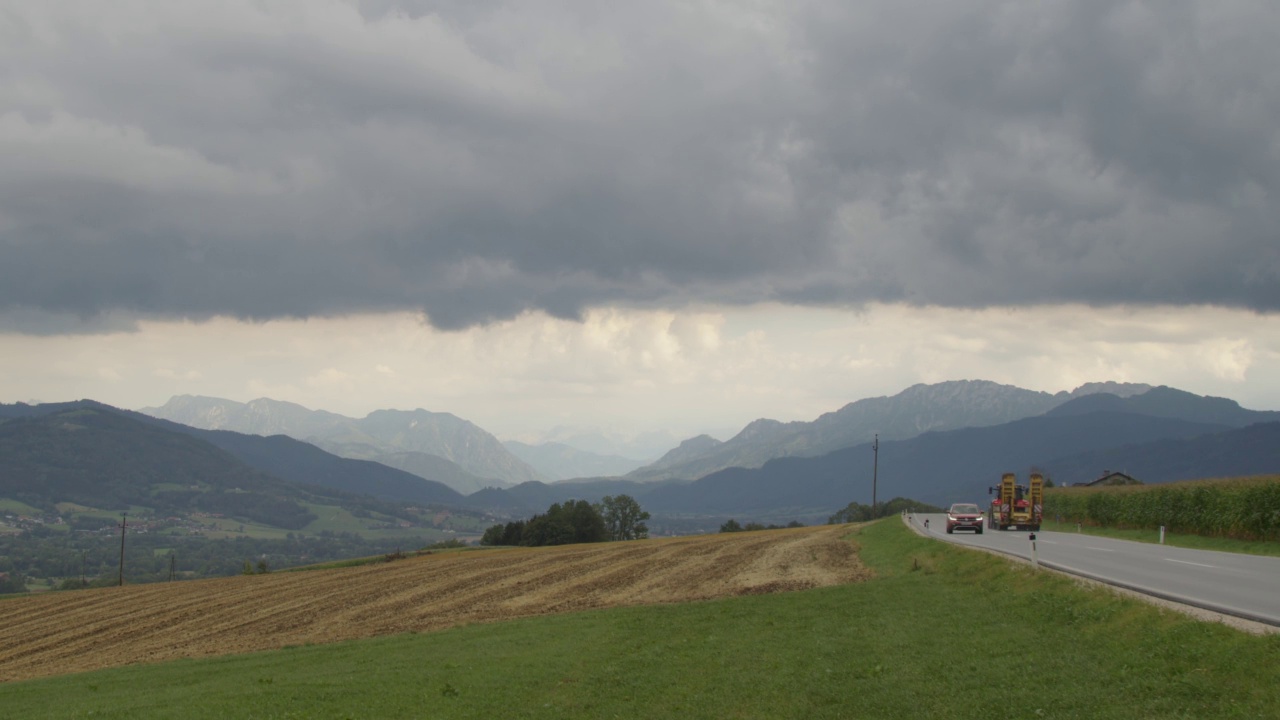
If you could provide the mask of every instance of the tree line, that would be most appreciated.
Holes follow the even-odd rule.
[[[804,527],[804,524],[794,519],[786,525],[769,524],[767,525],[757,522],[748,522],[744,524],[739,523],[736,519],[731,518],[721,525],[719,529],[719,533],[722,533],[780,529],[789,528]]]

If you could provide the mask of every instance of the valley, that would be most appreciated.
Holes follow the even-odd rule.
[[[1235,401],[1134,384],[1099,383],[1052,395],[985,381],[953,381],[911,387],[894,396],[859,400],[809,422],[755,421],[724,443],[706,436],[687,440],[655,462],[621,476],[583,477],[551,482],[536,478],[567,473],[570,467],[623,468],[561,445],[513,447],[530,460],[554,458],[558,465],[541,470],[528,466],[485,430],[451,414],[424,411],[377,411],[360,420],[266,399],[245,403],[183,396],[152,410],[169,420],[85,400],[67,403],[0,405],[0,573],[10,573],[4,593],[107,582],[116,575],[119,519],[127,511],[130,525],[125,574],[129,583],[235,574],[248,559],[274,569],[327,560],[473,540],[493,523],[530,517],[556,503],[628,494],[652,515],[649,525],[653,537],[713,532],[729,520],[745,524],[822,524],[851,502],[871,506],[874,471],[881,503],[896,497],[943,507],[956,500],[978,501],[1001,472],[1038,470],[1061,486],[1088,482],[1108,468],[1119,468],[1147,483],[1274,472],[1280,463],[1280,413],[1242,409]],[[882,428],[875,451],[865,439]]]

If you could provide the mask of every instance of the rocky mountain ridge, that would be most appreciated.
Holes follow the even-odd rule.
[[[861,399],[811,421],[781,422],[762,418],[747,425],[738,435],[722,443],[702,443],[695,449],[683,445],[651,464],[626,475],[629,480],[646,481],[680,478],[692,480],[729,467],[758,468],[771,459],[790,456],[813,457],[870,441],[878,434],[882,441],[908,439],[930,431],[989,426],[1040,415],[1064,403],[1083,396],[1104,393],[1123,398],[1148,392],[1151,385],[1113,382],[1085,384],[1070,392],[1046,393],[980,380],[960,380],[927,385],[916,384],[893,396]]]
[[[422,410],[376,410],[361,420],[264,397],[247,403],[200,396],[176,396],[163,406],[140,409],[142,413],[201,429],[218,429],[260,435],[283,434],[315,445],[342,457],[379,462],[417,474],[432,467],[434,476],[425,478],[444,482],[460,492],[469,493],[486,486],[504,487],[522,482],[545,480],[544,476],[510,453],[497,438],[470,422],[449,414]],[[408,452],[435,456],[438,461],[404,456]]]

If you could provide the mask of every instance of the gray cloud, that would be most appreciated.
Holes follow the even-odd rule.
[[[450,328],[502,319],[534,307],[565,318],[601,302],[656,306],[694,301],[850,304],[879,300],[969,307],[1047,303],[1208,303],[1270,311],[1280,309],[1280,79],[1280,11],[1270,2],[1082,3],[1078,2],[746,3],[737,8],[639,3],[605,10],[571,3],[333,1],[289,3],[11,4],[0,23],[0,309],[24,332],[71,332],[95,317],[232,315],[255,319],[411,308]]]

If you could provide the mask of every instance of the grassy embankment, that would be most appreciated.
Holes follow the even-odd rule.
[[[870,718],[926,717],[1129,718],[1280,717],[1280,635],[1258,637],[1189,618],[987,555],[918,537],[892,519],[868,526],[853,537],[879,578],[862,584],[698,603],[580,613],[325,646],[304,646],[268,653],[135,667],[0,685],[0,706],[13,717],[210,717],[489,718],[493,717]]]

